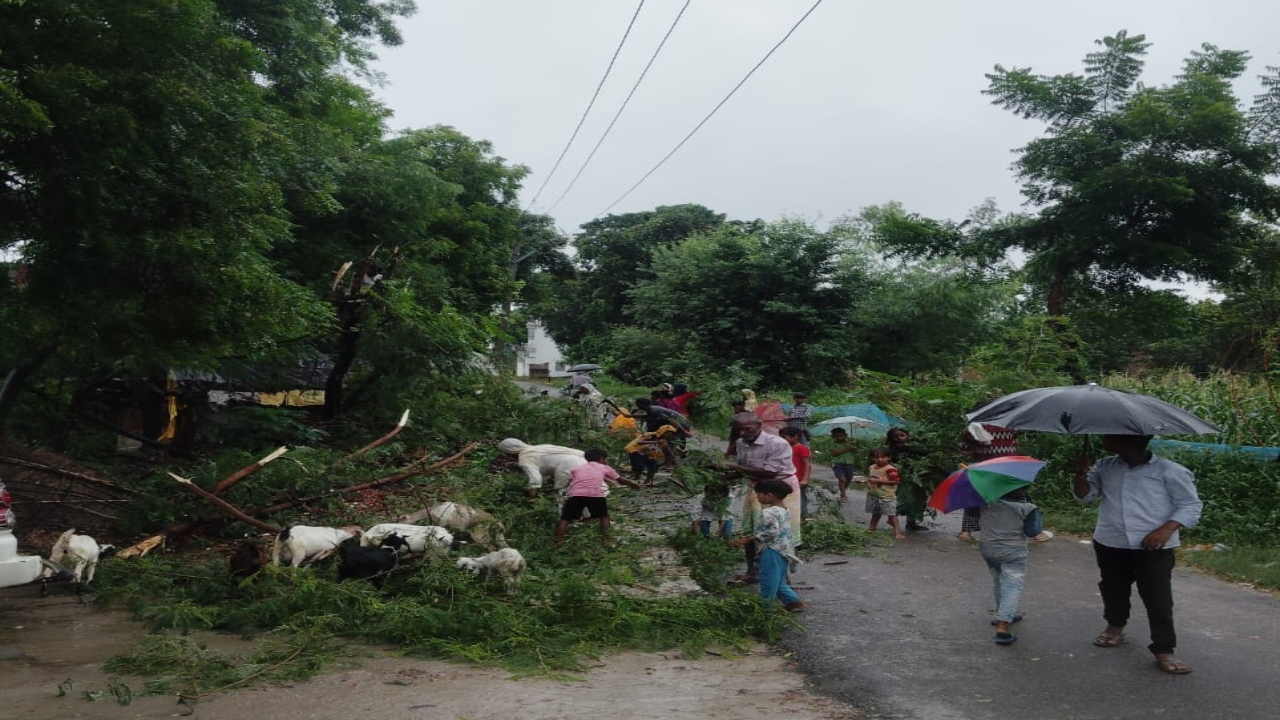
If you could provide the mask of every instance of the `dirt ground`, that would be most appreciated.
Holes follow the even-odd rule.
[[[100,668],[103,661],[125,650],[144,630],[121,613],[101,611],[79,602],[62,587],[44,599],[30,586],[0,590],[0,706],[8,720],[59,720],[82,717],[109,720],[184,716],[244,720],[280,720],[364,717],[451,720],[598,720],[603,717],[632,720],[691,717],[761,720],[785,715],[791,720],[829,720],[861,717],[854,709],[806,690],[804,676],[794,669],[788,659],[760,646],[744,657],[688,660],[675,653],[624,653],[601,659],[580,681],[514,680],[503,670],[404,658],[380,651],[305,683],[288,686],[229,691],[182,706],[168,696],[136,697],[124,707],[107,694],[90,701],[84,691],[103,691],[109,678]],[[210,635],[200,639],[220,651],[249,654],[249,644],[231,636]],[[121,678],[136,693],[141,691],[143,678]],[[58,687],[70,681],[70,690],[59,698]]]

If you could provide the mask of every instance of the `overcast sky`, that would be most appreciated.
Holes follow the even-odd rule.
[[[1241,94],[1251,99],[1265,65],[1280,65],[1280,7],[1275,0],[1081,0],[1068,2],[1029,0],[827,0],[682,150],[611,212],[641,211],[668,204],[699,203],[738,219],[796,216],[820,222],[894,199],[929,217],[958,218],[989,196],[1010,212],[1022,203],[1011,169],[1012,150],[1039,134],[1043,127],[991,105],[982,92],[994,65],[1029,67],[1044,75],[1079,71],[1095,40],[1124,28],[1151,41],[1144,83],[1169,83],[1188,52],[1207,42],[1254,56]],[[533,169],[522,197],[526,205],[542,185],[585,108],[638,3],[631,0],[418,0],[419,13],[401,24],[405,45],[381,51],[377,67],[388,81],[376,94],[393,110],[395,130],[445,124],[493,144],[498,155]],[[814,0],[694,0],[628,107],[577,185],[551,213],[568,233],[605,210],[693,128],[812,5]],[[648,0],[575,144],[533,209],[543,213],[561,195],[643,68],[685,0]]]

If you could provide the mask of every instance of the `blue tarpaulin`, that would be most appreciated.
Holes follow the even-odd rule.
[[[886,413],[874,403],[865,402],[853,404],[833,406],[814,406],[810,419],[809,428],[811,435],[818,436],[829,435],[832,426],[823,426],[819,419],[849,416],[855,416],[872,420],[876,424],[865,427],[846,427],[852,437],[868,439],[882,438],[890,427],[904,427],[909,424],[902,419]],[[792,405],[785,403],[782,407],[789,413]]]
[[[1275,460],[1280,454],[1280,448],[1273,447],[1243,446],[1158,439],[1153,439],[1148,447],[1155,450],[1230,453],[1237,453],[1249,455],[1262,460]]]

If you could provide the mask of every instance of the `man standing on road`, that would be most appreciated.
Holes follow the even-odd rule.
[[[793,462],[793,453],[790,443],[780,436],[764,433],[761,421],[754,413],[743,412],[734,417],[733,425],[739,432],[734,461],[723,466],[747,477],[749,481],[770,478],[779,479],[791,486],[793,492],[784,499],[784,505],[788,511],[792,525],[792,535],[797,546],[801,544],[801,520],[800,485]],[[747,525],[747,512],[759,513],[761,507],[753,501],[754,490],[748,486],[748,495],[744,504],[743,528],[753,528],[755,524]]]
[[[1075,470],[1074,492],[1081,504],[1101,499],[1093,544],[1101,578],[1099,585],[1107,628],[1092,641],[1099,647],[1116,647],[1124,643],[1131,604],[1131,588],[1135,583],[1148,615],[1152,642],[1148,647],[1161,671],[1172,674],[1187,674],[1192,668],[1174,655],[1176,645],[1171,578],[1180,528],[1196,526],[1204,506],[1197,493],[1193,474],[1184,466],[1154,455],[1147,449],[1151,436],[1104,435],[1101,447],[1115,456],[1100,459],[1086,475],[1087,461],[1083,457]]]

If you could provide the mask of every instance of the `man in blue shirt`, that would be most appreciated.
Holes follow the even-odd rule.
[[[1148,616],[1152,641],[1148,648],[1154,655],[1158,669],[1171,674],[1189,674],[1191,666],[1175,657],[1176,637],[1174,628],[1171,576],[1175,561],[1173,549],[1179,545],[1179,528],[1196,526],[1203,507],[1195,488],[1194,475],[1184,466],[1153,455],[1147,448],[1151,436],[1105,435],[1101,447],[1115,456],[1100,459],[1087,474],[1084,464],[1076,469],[1074,492],[1081,504],[1101,500],[1094,535],[1094,547],[1101,578],[1099,585],[1108,627],[1092,641],[1101,648],[1121,646],[1130,612],[1131,587],[1136,584]]]

